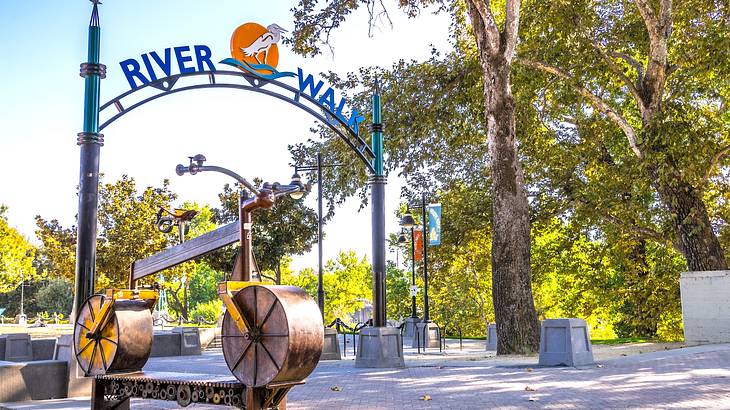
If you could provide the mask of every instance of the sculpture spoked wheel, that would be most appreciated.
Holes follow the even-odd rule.
[[[153,337],[153,325],[151,310],[157,300],[157,292],[150,290],[109,290],[106,295],[99,294],[91,296],[85,301],[77,315],[74,330],[74,352],[78,363],[87,376],[101,375],[114,372],[128,372],[141,370],[150,356]]]
[[[300,288],[288,286],[254,284],[250,282],[227,282],[229,290],[224,293],[226,283],[222,283],[219,292],[227,307],[222,326],[222,342],[225,361],[234,376],[245,385],[251,387],[259,387],[277,383],[298,382],[305,379],[315,368],[319,360],[323,346],[323,324],[320,311],[313,299]],[[231,290],[237,283],[241,290]]]

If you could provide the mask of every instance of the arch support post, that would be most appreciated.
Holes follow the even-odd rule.
[[[356,367],[365,368],[385,368],[404,367],[402,336],[399,329],[394,327],[387,327],[386,302],[385,211],[385,188],[387,181],[384,171],[383,128],[381,120],[381,100],[377,80],[375,86],[376,90],[372,98],[372,116],[373,122],[371,126],[372,137],[371,144],[374,155],[373,162],[374,171],[369,181],[371,192],[372,232],[373,314],[373,327],[365,327],[360,331],[356,363]]]
[[[80,147],[80,168],[76,260],[74,310],[72,315],[74,319],[85,299],[94,293],[95,279],[96,244],[98,201],[99,167],[100,149],[103,144],[103,135],[99,133],[100,80],[104,78],[106,73],[106,67],[99,63],[100,57],[100,28],[97,1],[93,1],[94,5],[88,30],[88,57],[87,62],[81,64],[80,74],[85,80],[84,114],[83,131],[77,134],[77,143]]]

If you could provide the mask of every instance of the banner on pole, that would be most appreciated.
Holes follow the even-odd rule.
[[[441,215],[442,211],[441,204],[428,204],[428,216],[429,238],[429,246],[435,246],[441,244]]]
[[[415,228],[413,233],[414,235],[414,255],[416,261],[423,261],[423,230],[419,228]]]

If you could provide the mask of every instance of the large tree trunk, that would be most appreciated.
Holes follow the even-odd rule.
[[[492,293],[498,337],[497,354],[524,354],[536,352],[539,347],[539,326],[531,290],[529,206],[515,143],[515,107],[510,85],[510,70],[516,44],[519,24],[519,0],[506,0],[505,30],[501,34],[496,28],[496,23],[487,2],[479,0],[469,0],[469,11],[482,63],[487,128],[491,161],[493,208],[492,261]]]
[[[653,170],[649,170],[654,180],[654,184],[663,202],[670,212],[673,229],[677,237],[679,247],[685,258],[689,271],[720,270],[726,270],[728,266],[722,248],[716,235],[712,228],[707,209],[701,197],[701,192],[683,179],[676,169],[667,174]]]
[[[515,140],[514,102],[510,86],[510,67],[502,57],[483,62],[485,83],[485,100],[487,104],[487,120],[491,161],[493,208],[492,270],[493,290],[492,294],[498,334],[497,354],[524,354],[538,351],[539,346],[539,326],[532,296],[530,262],[530,239],[529,206],[523,180],[523,173],[518,159]]]

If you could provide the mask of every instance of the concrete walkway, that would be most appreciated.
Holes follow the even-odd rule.
[[[412,349],[406,348],[406,369],[355,369],[352,359],[321,362],[305,385],[295,387],[288,396],[290,409],[479,409],[566,408],[587,409],[641,408],[694,409],[699,408],[730,409],[730,345],[711,345],[620,356],[598,361],[597,365],[581,369],[569,368],[543,368],[536,366],[537,357],[496,357],[484,351],[484,342],[475,341],[463,350],[454,350],[452,340],[446,352],[434,352],[419,355]],[[222,374],[229,372],[220,352],[208,352],[201,356],[180,358],[152,358],[145,369],[153,370]],[[88,408],[88,400],[69,399],[53,401],[8,404],[0,408],[17,409],[73,409]],[[163,409],[176,408],[176,403],[134,399],[131,407],[138,409]],[[195,409],[213,409],[221,406],[191,405]],[[621,350],[623,345],[604,349]]]

